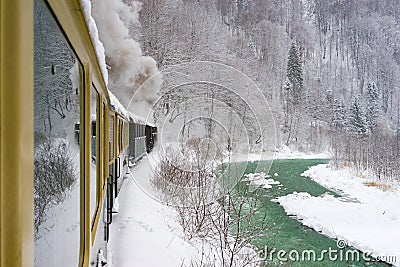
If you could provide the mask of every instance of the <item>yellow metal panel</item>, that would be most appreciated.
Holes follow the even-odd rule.
[[[95,215],[91,220],[90,230],[91,232],[91,247],[93,246],[96,235],[97,229],[102,208],[101,186],[102,168],[101,169],[102,163],[102,154],[101,147],[103,147],[101,137],[102,139],[102,133],[100,133],[102,127],[101,120],[100,120],[102,112],[101,113],[102,101],[100,95],[96,94],[96,107],[97,105],[96,114],[96,171],[96,211]],[[92,196],[89,197],[92,198]]]
[[[105,145],[104,140],[105,140],[104,131],[104,115],[105,110],[104,109],[103,98],[99,95],[98,103],[99,101],[99,107],[97,111],[97,115],[99,119],[96,124],[98,128],[100,135],[97,139],[96,148],[96,153],[98,167],[97,169],[98,183],[96,183],[98,195],[97,204],[97,210],[96,214],[91,223],[91,242],[93,246],[95,240],[101,213],[103,206],[103,199],[104,193],[103,189],[104,177],[104,171],[106,167],[104,158],[105,153],[104,149]],[[108,168],[107,171],[108,173]]]
[[[2,240],[1,228],[2,228],[1,224],[1,220],[2,216],[1,215],[2,214],[1,209],[2,205],[1,196],[1,182],[0,180],[0,267],[2,264],[2,260],[1,254],[2,256],[1,244],[3,243]],[[2,11],[1,5],[2,7],[2,1],[0,1],[0,61],[1,59],[1,52],[2,42],[3,38],[1,32],[2,34],[2,26],[1,28],[2,22],[2,14],[1,9]],[[1,174],[0,179],[2,176],[1,167],[3,163],[2,164],[1,149],[1,129],[2,123],[0,123],[0,176]],[[2,71],[2,64],[0,64],[0,90],[2,90],[1,83]],[[1,113],[2,115],[1,108],[1,104],[2,94],[0,94],[0,121],[1,119]]]
[[[80,133],[80,140],[85,140],[81,144],[81,177],[80,188],[81,192],[80,203],[80,260],[79,266],[88,266],[89,262],[90,248],[90,166],[90,153],[91,149],[90,147],[91,123],[90,104],[91,82],[89,72],[89,66],[86,62],[83,66],[83,71],[85,79],[82,84],[81,97],[81,115],[80,124],[82,125]]]
[[[1,0],[0,5],[1,18],[0,43],[1,72],[0,115],[0,157],[1,173],[0,212],[1,266],[33,266],[33,260],[33,0],[15,0],[11,1]]]
[[[113,156],[115,160],[119,154],[118,140],[119,136],[118,117],[119,117],[118,114],[114,113],[114,126],[113,128],[114,132],[113,134],[114,136],[113,140],[114,144],[114,149],[113,151],[114,153]]]

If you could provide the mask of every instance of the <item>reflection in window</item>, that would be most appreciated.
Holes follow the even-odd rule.
[[[98,101],[99,103],[98,94],[96,89],[92,87],[91,92],[91,122],[91,155],[92,161],[91,159],[90,178],[90,212],[92,220],[95,216],[97,207],[97,199],[98,195],[97,188],[98,181],[97,170],[97,158],[98,158],[96,153],[97,141],[98,134],[97,133],[97,122],[99,121],[97,116],[98,112]]]
[[[40,0],[35,0],[34,13],[34,133],[34,216],[35,240],[35,266],[77,266],[79,257],[79,177],[80,155],[77,137],[79,137],[79,108],[80,66],[73,52],[68,45],[45,3]]]

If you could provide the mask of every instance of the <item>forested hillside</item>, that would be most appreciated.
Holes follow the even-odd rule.
[[[279,144],[285,144],[299,150],[312,151],[331,150],[337,163],[351,163],[360,169],[371,169],[380,178],[393,178],[399,175],[400,167],[397,159],[400,151],[400,104],[400,2],[396,0],[240,0],[233,1],[223,0],[176,1],[168,0],[143,0],[140,16],[141,30],[131,31],[140,41],[144,55],[153,56],[161,70],[167,66],[184,62],[203,60],[224,63],[243,72],[255,81],[266,97],[273,111],[276,124]],[[133,25],[131,29],[137,29],[137,25]]]

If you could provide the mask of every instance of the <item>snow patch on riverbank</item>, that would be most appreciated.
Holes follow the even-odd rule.
[[[331,158],[331,156],[329,152],[314,153],[310,152],[303,152],[291,150],[288,146],[284,145],[283,145],[278,148],[277,148],[274,159],[327,159]]]
[[[389,262],[396,266],[400,266],[400,248],[397,241],[400,240],[400,191],[398,187],[392,185],[392,190],[387,191],[383,191],[375,187],[369,187],[364,184],[369,181],[364,178],[358,177],[349,169],[333,170],[325,164],[310,167],[303,175],[308,177],[343,196],[342,198],[336,198],[328,193],[318,197],[314,197],[304,192],[291,194],[286,196],[279,197],[278,200],[288,214],[295,214],[297,218],[302,219],[302,223],[330,237],[345,240],[347,244],[365,252],[371,252],[374,257],[383,256],[394,256],[395,262]]]
[[[265,179],[271,176],[264,173],[265,172],[261,172],[259,173],[253,173],[245,174],[243,180],[244,181],[251,183],[249,184],[258,187],[265,188],[263,189],[268,189],[272,188],[272,185],[280,185],[280,182],[272,179]]]
[[[223,161],[224,163],[231,162],[252,162],[273,160],[282,159],[327,159],[331,158],[331,154],[328,152],[315,153],[309,152],[310,153],[295,151],[291,150],[288,146],[283,145],[279,147],[274,151],[267,152],[263,152],[255,153],[257,152],[245,153],[238,153],[228,154]]]

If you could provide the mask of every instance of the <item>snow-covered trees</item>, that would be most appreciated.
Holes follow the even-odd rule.
[[[366,134],[367,132],[367,126],[364,113],[363,108],[360,101],[360,97],[358,96],[354,96],[351,102],[348,113],[347,127],[347,131],[350,133],[362,136]]]
[[[294,43],[292,43],[289,52],[286,71],[287,73],[287,77],[286,90],[289,90],[288,96],[288,100],[295,108],[300,104],[302,100],[304,95],[303,74],[301,60],[299,56],[299,52]]]
[[[292,140],[297,138],[296,135],[298,130],[300,110],[303,103],[304,95],[303,75],[301,62],[298,51],[295,44],[293,42],[289,50],[286,71],[286,83],[284,89],[284,100],[283,100],[285,116],[284,123],[285,129],[287,130],[287,134],[286,145],[289,145]]]
[[[372,83],[369,83],[367,89],[367,96],[366,119],[366,124],[370,131],[372,131],[377,127],[380,110],[380,101],[378,88]]]
[[[142,9],[140,13],[140,20],[142,27],[142,33],[141,43],[145,54],[153,57],[157,62],[160,68],[170,65],[173,65],[198,59],[211,59],[210,56],[214,60],[222,55],[221,51],[224,50],[226,41],[221,33],[225,30],[218,16],[217,11],[213,5],[213,2],[181,1],[155,0],[147,0],[143,2]],[[217,50],[221,53],[215,53]]]
[[[160,56],[159,66],[195,60],[211,60],[225,63],[242,71],[255,81],[269,101],[280,129],[278,133],[280,142],[292,145],[299,149],[326,149],[330,139],[332,146],[340,148],[339,142],[351,142],[351,138],[369,138],[384,131],[386,136],[394,132],[400,119],[396,105],[400,97],[400,32],[399,27],[400,19],[399,4],[393,0],[349,1],[326,1],[322,0],[302,1],[255,0],[237,1],[220,0],[213,2],[208,0],[176,2],[168,0],[145,0],[141,13],[143,40],[156,40],[163,43],[161,51],[158,45],[153,47],[144,42],[144,49],[149,55]],[[340,134],[341,138],[331,138]]]
[[[335,130],[337,131],[341,131],[345,128],[346,124],[346,110],[345,105],[343,99],[340,100],[336,99],[335,98],[333,105],[332,125]]]
[[[67,115],[77,108],[78,101],[76,89],[73,85],[72,76],[76,74],[73,72],[79,72],[77,64],[74,68],[75,60],[73,52],[65,45],[66,41],[55,25],[54,21],[48,18],[45,10],[39,5],[35,5],[35,15],[42,19],[35,19],[34,44],[34,84],[35,92],[34,96],[35,100],[35,124],[46,132],[52,132],[54,121],[66,118]]]
[[[377,179],[392,179],[397,177],[400,173],[400,165],[397,159],[400,152],[400,140],[396,134],[385,125],[379,122],[382,115],[380,112],[380,99],[378,89],[370,82],[367,88],[365,99],[366,106],[364,106],[359,95],[353,97],[348,110],[346,114],[344,113],[345,109],[342,101],[335,100],[333,111],[332,123],[331,144],[333,151],[333,161],[336,166],[343,163],[353,165],[360,171],[368,170],[375,175]],[[341,131],[345,126],[346,132]]]

